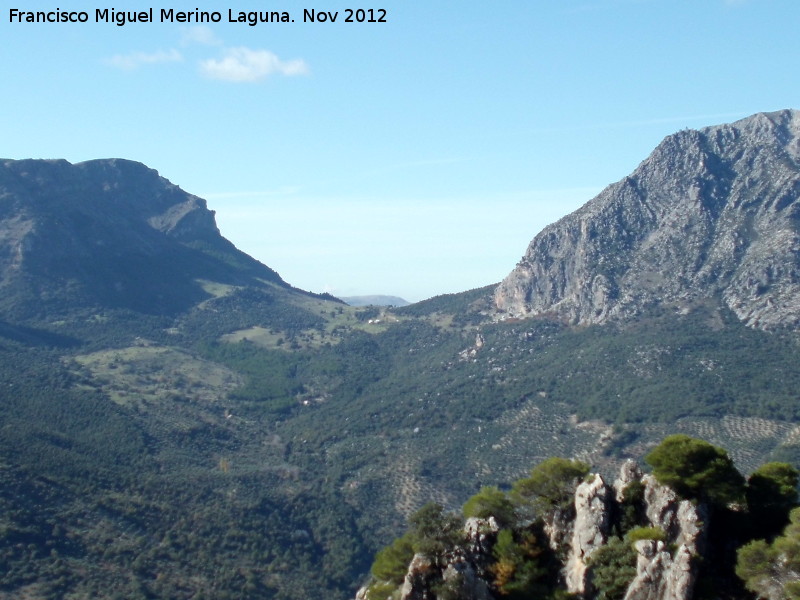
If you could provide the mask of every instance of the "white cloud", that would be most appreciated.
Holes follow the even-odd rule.
[[[208,59],[200,62],[201,72],[210,78],[233,82],[252,82],[260,80],[274,74],[289,76],[303,75],[309,72],[308,64],[301,59],[284,61],[272,52],[265,50],[253,50],[245,47],[225,48],[223,57],[219,59]]]
[[[197,26],[187,27],[182,30],[182,38],[181,42],[183,46],[195,44],[209,46],[218,46],[222,45],[222,41],[215,35],[211,28],[203,25],[199,25]]]
[[[175,49],[164,51],[163,50],[151,53],[137,52],[125,55],[115,55],[105,61],[107,65],[126,70],[133,70],[143,65],[170,62],[179,62],[183,60],[181,53]]]

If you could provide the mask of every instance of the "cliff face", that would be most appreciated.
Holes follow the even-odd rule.
[[[751,327],[766,329],[800,325],[800,111],[787,110],[768,114],[758,114],[732,124],[676,133],[666,138],[631,175],[609,187],[576,212],[551,225],[533,239],[520,263],[495,290],[496,309],[508,316],[520,317],[548,314],[575,324],[590,324],[629,318],[658,304],[682,311],[711,302],[728,308]]]

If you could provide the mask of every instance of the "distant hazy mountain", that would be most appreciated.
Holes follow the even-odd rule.
[[[788,110],[757,115],[726,125],[683,131],[667,137],[631,175],[612,185],[579,210],[548,227],[534,238],[520,263],[495,291],[496,307],[511,316],[551,315],[579,325],[629,318],[657,305],[683,312],[707,303],[729,308],[749,326],[765,329],[787,326],[794,328],[800,323],[800,111]]]
[[[409,305],[410,303],[402,298],[394,296],[382,295],[368,295],[362,296],[341,297],[340,299],[351,306],[390,306],[401,307]]]

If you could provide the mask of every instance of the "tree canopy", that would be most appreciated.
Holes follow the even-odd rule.
[[[676,434],[667,437],[645,457],[645,461],[653,468],[653,474],[660,483],[668,486],[684,498],[706,500],[716,504],[726,504],[744,500],[745,480],[738,471],[726,451],[705,441],[682,434]]]
[[[513,492],[525,499],[536,499],[543,504],[543,508],[564,508],[572,502],[574,491],[579,481],[588,474],[590,469],[589,465],[580,461],[557,457],[553,457],[542,462],[532,469],[530,477],[518,480],[513,486]]]
[[[477,517],[478,518],[485,518],[494,517],[500,526],[505,526],[509,525],[514,521],[515,513],[514,505],[504,492],[495,486],[483,486],[479,492],[466,501],[462,509],[463,515],[467,518]]]
[[[758,531],[760,536],[769,537],[778,534],[788,523],[788,514],[798,503],[798,495],[797,488],[800,474],[791,464],[778,462],[771,462],[763,465],[751,474],[747,482],[746,496],[748,507],[753,523],[753,528]]]
[[[800,569],[800,507],[790,512],[790,523],[786,528],[783,535],[770,544],[763,540],[756,540],[742,547],[738,552],[736,574],[744,581],[747,588],[762,597],[771,600],[800,600],[800,582],[796,576]]]

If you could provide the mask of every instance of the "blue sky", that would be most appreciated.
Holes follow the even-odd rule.
[[[117,156],[142,161],[184,189],[207,199],[225,236],[299,287],[342,295],[385,293],[416,300],[497,282],[510,272],[536,233],[633,170],[666,135],[678,130],[732,121],[756,112],[800,107],[798,0],[527,0],[347,3],[336,0],[283,1],[219,0],[186,4],[62,0],[58,3],[26,0],[20,11],[87,11],[90,23],[10,23],[8,3],[0,12],[0,75],[4,84],[0,128],[6,158],[65,158],[72,162]],[[220,11],[222,23],[204,25],[157,22],[160,9]],[[286,10],[296,22],[250,25],[227,23],[229,11]],[[95,9],[113,8],[121,12],[153,9],[157,23],[94,23]],[[385,8],[387,23],[344,23],[347,8]],[[303,8],[340,13],[335,23],[303,23]]]

